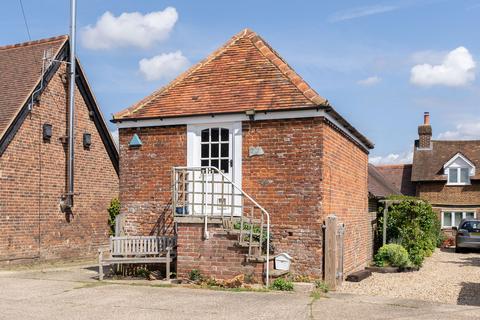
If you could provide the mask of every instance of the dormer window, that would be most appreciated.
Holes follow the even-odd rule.
[[[447,185],[470,185],[470,177],[475,175],[475,167],[472,162],[467,159],[467,158],[460,153],[458,153],[444,165],[444,174],[448,176]]]

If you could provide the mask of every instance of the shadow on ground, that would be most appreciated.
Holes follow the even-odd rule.
[[[462,282],[461,284],[462,288],[460,292],[457,300],[457,304],[461,305],[480,306],[480,295],[478,294],[480,291],[480,283],[466,282]]]

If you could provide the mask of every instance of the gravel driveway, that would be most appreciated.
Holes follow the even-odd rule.
[[[435,252],[431,257],[426,259],[423,267],[417,272],[406,273],[384,274],[375,273],[370,277],[358,283],[349,282],[345,282],[339,292],[399,298],[405,298],[439,302],[464,305],[480,306],[480,254],[476,253],[458,254],[449,249],[442,249]]]

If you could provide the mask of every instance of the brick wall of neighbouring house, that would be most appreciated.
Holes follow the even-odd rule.
[[[66,149],[59,139],[67,134],[67,113],[66,88],[61,79],[61,75],[66,71],[63,65],[49,83],[41,97],[39,105],[35,106],[0,159],[0,260],[46,259],[71,258],[96,255],[99,245],[106,243],[108,236],[108,214],[107,209],[112,198],[118,195],[118,177],[93,121],[90,119],[86,104],[78,90],[76,96],[75,188],[76,194],[72,217],[68,219],[59,208],[59,201],[66,188]],[[45,122],[53,125],[53,135],[50,142],[44,142],[42,138],[42,126]],[[82,135],[85,131],[92,134],[92,144],[89,150],[83,148]]]
[[[252,195],[271,215],[273,245],[278,253],[285,252],[292,256],[294,260],[292,267],[294,273],[312,275],[320,278],[322,274],[322,197],[320,191],[321,184],[322,132],[322,120],[318,118],[302,119],[243,122],[243,155],[242,172],[243,186],[246,192]],[[258,156],[249,156],[249,147],[261,147],[265,154]]]
[[[371,218],[368,212],[368,168],[368,154],[330,125],[324,125],[322,133],[324,138],[323,143],[323,156],[322,160],[323,170],[322,184],[323,206],[324,215],[333,214],[337,215],[339,222],[345,224],[344,253],[344,273],[346,274],[364,267],[371,258]]]
[[[480,205],[480,182],[473,181],[471,185],[465,186],[447,186],[445,181],[441,182],[425,182],[417,183],[417,196],[428,201],[433,205]]]
[[[170,233],[173,225],[171,212],[169,206],[171,199],[171,192],[172,166],[186,166],[187,139],[186,134],[186,126],[172,126],[168,127],[154,127],[134,129],[119,129],[120,149],[120,191],[121,211],[126,214],[125,221],[125,233],[132,235],[148,235]],[[144,145],[137,148],[130,148],[128,144],[136,132]]]

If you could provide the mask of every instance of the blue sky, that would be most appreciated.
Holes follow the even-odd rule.
[[[253,29],[272,45],[317,92],[329,100],[337,110],[376,144],[370,158],[377,163],[408,162],[424,111],[430,111],[435,138],[462,139],[480,139],[480,86],[477,73],[477,60],[480,56],[480,0],[324,1],[283,2],[279,1],[160,1],[78,0],[78,54],[106,118],[142,98],[170,80],[190,65],[196,63],[245,27]],[[69,19],[69,0],[23,0],[32,40],[68,33]],[[7,0],[0,3],[0,45],[27,41],[28,37],[18,0]]]

